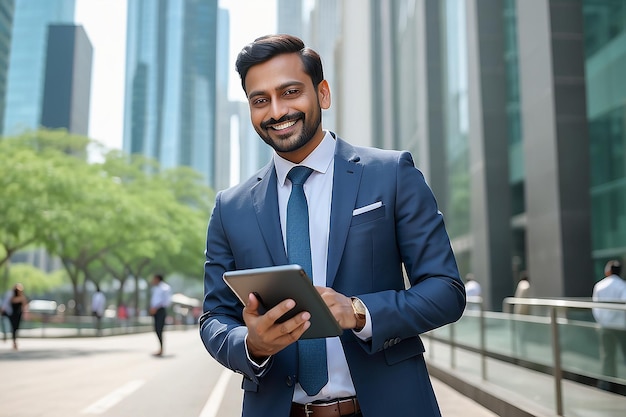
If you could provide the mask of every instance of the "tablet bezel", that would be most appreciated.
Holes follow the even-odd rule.
[[[311,315],[311,326],[302,334],[301,339],[332,337],[341,335],[343,331],[324,302],[322,298],[303,269],[297,264],[229,271],[223,273],[223,279],[228,286],[245,306],[250,293],[256,294],[265,309],[270,309],[287,298],[293,299],[296,303],[296,307],[280,318],[277,322],[282,322],[303,311],[308,311]]]

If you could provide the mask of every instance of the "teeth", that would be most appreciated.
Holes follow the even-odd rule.
[[[273,129],[276,130],[283,130],[292,126],[297,122],[295,121],[289,121],[287,122],[272,126]]]

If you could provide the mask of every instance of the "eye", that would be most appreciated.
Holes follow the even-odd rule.
[[[253,100],[252,100],[251,104],[254,106],[259,106],[264,104],[268,102],[268,101],[266,98],[260,97]]]
[[[293,88],[285,91],[284,94],[286,96],[292,96],[297,94],[301,91],[300,90]]]

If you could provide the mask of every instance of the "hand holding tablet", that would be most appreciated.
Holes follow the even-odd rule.
[[[286,299],[292,299],[296,302],[296,306],[277,321],[280,322],[285,321],[303,311],[308,311],[311,315],[311,325],[300,338],[302,339],[331,337],[341,335],[343,331],[306,274],[299,265],[284,265],[269,267],[242,270],[228,271],[223,274],[223,279],[244,305],[250,293],[254,294],[265,309],[269,310],[279,303]]]

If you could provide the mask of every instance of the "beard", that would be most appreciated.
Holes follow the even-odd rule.
[[[302,112],[298,112],[286,115],[282,117],[278,120],[270,119],[261,123],[259,127],[254,128],[263,141],[270,146],[277,152],[291,152],[301,148],[305,145],[313,138],[321,123],[321,108],[318,108],[317,112],[312,113],[310,119],[307,119],[306,114]],[[275,139],[270,136],[269,132],[271,129],[266,126],[273,125],[289,121],[298,121],[302,123],[301,134],[293,133],[286,135],[281,135],[280,131],[272,131]]]

